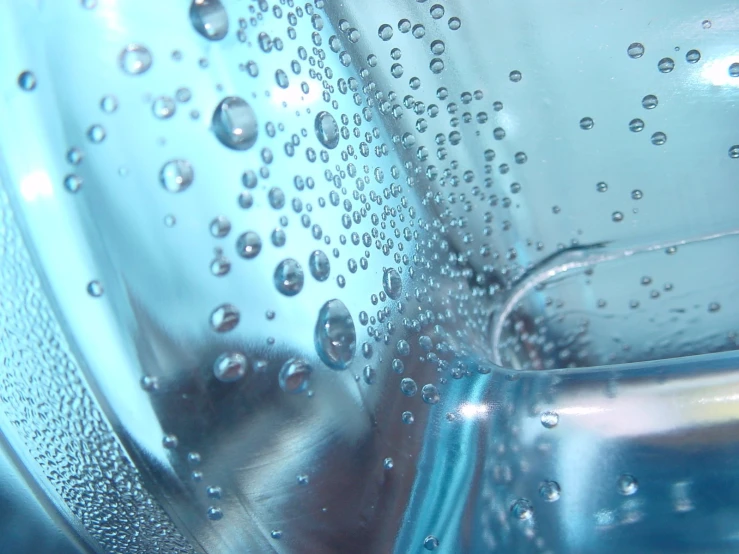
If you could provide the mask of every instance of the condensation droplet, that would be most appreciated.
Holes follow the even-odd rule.
[[[438,539],[434,535],[429,535],[424,539],[423,544],[424,548],[429,551],[436,550],[440,544]]]
[[[215,135],[222,144],[234,150],[247,150],[255,144],[258,136],[258,128],[256,116],[250,105],[240,97],[225,97],[215,108],[212,118],[212,125]]]
[[[87,287],[87,291],[89,295],[96,298],[102,296],[104,290],[102,285],[98,280],[93,280],[88,283]]]
[[[314,339],[316,351],[321,359],[328,367],[338,370],[346,369],[353,359],[356,349],[356,333],[354,323],[350,313],[341,300],[335,299],[327,302],[320,308],[315,328]]]
[[[240,312],[236,307],[230,304],[222,304],[213,310],[210,316],[210,323],[213,330],[217,332],[226,332],[235,328],[238,324],[240,320]]]
[[[633,59],[637,59],[643,56],[645,49],[641,43],[635,42],[630,44],[627,50],[627,54]]]
[[[619,493],[625,496],[629,496],[635,494],[638,489],[638,483],[636,479],[633,475],[627,474],[622,474],[618,479],[617,486]]]
[[[396,270],[391,268],[385,270],[383,277],[383,287],[385,292],[389,298],[396,300],[400,297],[402,290],[402,281],[400,276]]]
[[[540,496],[547,502],[555,502],[559,499],[561,495],[561,491],[560,487],[558,483],[554,481],[545,481],[540,485],[539,492]]]
[[[159,179],[162,186],[170,192],[176,193],[181,192],[188,188],[192,183],[194,179],[194,172],[192,167],[188,161],[181,159],[177,159],[166,162],[160,171]]]
[[[661,59],[658,63],[658,68],[660,72],[664,73],[668,73],[672,71],[675,67],[675,63],[673,59],[667,57]]]
[[[192,25],[197,32],[208,40],[217,41],[223,39],[227,34],[229,26],[229,21],[227,12],[220,0],[194,0],[191,4],[189,14]]]
[[[550,429],[554,427],[558,424],[559,420],[559,415],[555,412],[551,411],[547,411],[542,413],[540,419],[542,424],[545,428]]]
[[[304,282],[304,274],[301,266],[296,260],[288,258],[280,262],[276,268],[274,274],[274,282],[275,286],[279,292],[287,296],[295,296],[302,290]]]
[[[533,507],[530,501],[524,498],[520,498],[514,502],[511,506],[510,511],[511,515],[516,519],[521,520],[526,520],[530,519],[533,515]]]
[[[440,395],[436,386],[432,384],[427,384],[422,387],[421,393],[423,401],[428,404],[434,404],[438,403],[440,399]]]
[[[658,98],[654,95],[645,95],[642,101],[642,106],[646,109],[654,109],[658,104]]]
[[[326,148],[333,149],[338,145],[340,136],[338,126],[335,119],[329,112],[321,111],[316,115],[314,128],[318,139]]]
[[[237,352],[225,352],[217,357],[213,364],[213,371],[214,375],[219,381],[227,383],[234,382],[242,378],[245,374],[248,368],[248,361],[244,354]]]
[[[138,44],[130,44],[123,49],[119,56],[119,65],[124,72],[130,75],[140,75],[146,72],[152,66],[152,57],[150,52],[145,46]]]
[[[257,233],[253,231],[248,231],[239,236],[236,245],[237,253],[243,258],[250,259],[256,257],[259,253],[261,251],[262,245],[261,239]]]
[[[307,389],[313,369],[306,361],[300,358],[291,358],[284,363],[279,373],[278,380],[280,388],[285,392],[292,394],[298,394],[303,392]]]
[[[18,77],[17,81],[20,88],[25,91],[31,91],[35,89],[37,85],[37,80],[34,74],[30,71],[22,71]]]

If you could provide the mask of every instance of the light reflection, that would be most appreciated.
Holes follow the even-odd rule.
[[[21,194],[25,201],[32,202],[38,199],[52,196],[53,192],[51,181],[47,173],[41,170],[37,170],[30,173],[21,179],[20,188]]]
[[[732,77],[729,73],[729,68],[731,64],[739,62],[739,55],[734,55],[707,62],[703,65],[701,72],[701,78],[715,86],[722,86],[729,85],[739,87],[739,77]]]
[[[319,87],[315,84],[311,84],[306,94],[299,86],[290,86],[284,89],[279,87],[273,87],[270,92],[270,96],[272,103],[281,106],[285,103],[291,105],[301,104],[306,105],[317,103],[321,98],[321,92]]]
[[[483,417],[488,414],[489,410],[490,409],[488,405],[480,404],[464,403],[459,408],[459,412],[461,416],[467,419],[479,418]]]

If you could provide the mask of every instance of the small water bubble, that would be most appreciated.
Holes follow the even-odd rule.
[[[217,486],[209,486],[206,490],[206,494],[209,498],[217,500],[222,498],[222,491],[221,487]]]
[[[152,110],[153,115],[159,119],[167,119],[173,116],[176,110],[176,103],[170,96],[160,96],[153,101]]]
[[[142,390],[149,392],[153,392],[159,389],[159,381],[157,377],[155,377],[146,375],[141,378],[140,383]]]
[[[93,280],[88,283],[87,287],[87,291],[89,295],[96,298],[102,296],[104,290],[102,285],[98,280]]]
[[[340,136],[339,132],[339,128],[335,119],[329,112],[321,111],[316,115],[314,127],[316,135],[319,140],[326,148],[333,149],[338,145]]]
[[[541,423],[545,428],[549,429],[553,428],[557,425],[559,421],[559,417],[558,413],[551,411],[546,411],[541,414],[540,419]]]
[[[629,496],[635,494],[638,489],[638,483],[636,479],[633,475],[627,474],[622,474],[618,479],[617,486],[619,493],[625,496]]]
[[[709,20],[703,20],[701,26],[702,24],[702,28],[707,29],[711,28],[712,24],[713,23]]]
[[[384,469],[389,470],[393,468],[394,467],[394,463],[392,457],[388,457],[383,460],[383,465]]]
[[[424,539],[423,544],[424,548],[429,551],[435,550],[440,544],[438,539],[433,535],[429,535]]]
[[[545,481],[540,485],[539,489],[539,493],[542,498],[547,502],[555,502],[560,499],[561,494],[561,490],[559,484],[554,481]]]
[[[219,253],[212,261],[210,266],[211,272],[214,276],[222,276],[227,274],[230,270],[231,265],[229,260],[225,257]]]
[[[224,216],[217,216],[211,221],[210,226],[210,231],[212,236],[216,238],[221,238],[227,236],[231,229],[231,224],[229,220]]]
[[[270,533],[271,538],[278,540],[282,538],[283,534],[284,533],[280,530],[272,530]]]
[[[736,63],[733,63],[729,66],[728,71],[729,76],[735,78],[735,77],[739,77],[739,62],[734,62]]]
[[[347,368],[354,356],[356,349],[356,332],[353,320],[347,308],[341,300],[335,299],[325,303],[319,311],[314,334],[314,342],[317,353],[323,362],[332,369],[342,370]]]
[[[393,35],[393,29],[389,24],[384,24],[379,27],[378,31],[378,35],[383,41],[387,41],[391,39]]]
[[[67,151],[66,158],[69,163],[73,165],[79,165],[84,158],[84,154],[79,148],[73,147]]]
[[[729,157],[735,159],[739,158],[739,143],[738,145],[734,145],[729,148],[728,153]]]
[[[116,111],[118,106],[118,102],[117,98],[113,95],[106,95],[102,97],[100,103],[100,107],[103,112],[108,113],[112,113]]]
[[[434,404],[438,403],[440,399],[440,395],[435,385],[431,384],[427,384],[422,387],[421,393],[423,401],[428,404]]]
[[[524,498],[520,498],[514,502],[511,506],[510,511],[511,515],[516,519],[521,520],[526,520],[530,519],[533,515],[533,507],[530,501]]]
[[[309,484],[310,480],[308,475],[304,474],[301,474],[297,476],[297,483],[300,485],[304,486]]]
[[[641,190],[637,189],[634,189],[631,194],[631,198],[635,200],[639,200],[643,198],[643,194]]]
[[[322,282],[327,280],[330,274],[330,263],[328,258],[325,253],[319,250],[314,250],[309,257],[309,269],[311,274],[317,281]]]
[[[275,80],[277,84],[280,88],[286,89],[289,85],[289,81],[288,76],[282,69],[277,69],[275,73]]]
[[[642,57],[645,51],[643,44],[636,42],[629,44],[627,49],[627,53],[630,58],[637,59]]]
[[[279,263],[275,270],[273,278],[275,286],[279,292],[287,296],[295,296],[302,290],[304,282],[304,273],[299,263],[295,259],[288,258]]]
[[[243,99],[231,96],[223,99],[214,110],[212,118],[212,128],[219,141],[227,147],[236,150],[247,150],[255,144],[258,134],[258,128],[256,116],[250,105]]]
[[[394,300],[398,299],[400,297],[402,290],[402,281],[400,276],[396,270],[391,268],[385,270],[383,277],[383,288],[388,297]]]
[[[414,417],[411,411],[404,411],[401,416],[402,422],[405,424],[409,425],[413,423],[414,421]]]
[[[248,368],[248,361],[244,354],[237,352],[224,352],[216,358],[213,364],[213,372],[215,377],[220,381],[226,383],[234,382],[242,378],[245,374]]]
[[[711,302],[708,306],[708,311],[712,313],[718,312],[719,311],[721,307],[719,303],[717,302]]]
[[[280,209],[284,207],[285,203],[285,195],[281,188],[274,187],[270,189],[268,195],[268,199],[271,207],[275,209]]]
[[[408,342],[404,339],[400,339],[397,344],[396,347],[399,355],[401,356],[405,356],[409,355],[410,351],[410,346]]]
[[[611,217],[612,221],[617,222],[621,222],[624,218],[624,216],[622,212],[618,211],[614,211]]]
[[[629,130],[633,132],[641,132],[644,128],[644,124],[643,120],[636,118],[637,119],[632,119],[629,123]]]
[[[152,57],[150,52],[145,46],[138,44],[130,44],[123,49],[119,56],[119,65],[124,72],[130,75],[140,75],[146,72],[152,66]]]
[[[579,124],[581,129],[585,130],[589,130],[593,128],[594,124],[594,122],[592,118],[588,117],[585,117],[580,120]]]
[[[701,55],[699,51],[695,49],[691,49],[693,50],[689,50],[686,54],[686,60],[687,62],[692,64],[696,63],[701,59]]]
[[[210,324],[213,330],[217,332],[226,332],[235,328],[238,324],[240,320],[240,312],[236,307],[230,304],[222,304],[213,310],[210,316]]]
[[[31,91],[35,89],[37,85],[37,80],[34,74],[30,71],[24,71],[19,74],[17,81],[20,88],[25,91]]]
[[[277,247],[281,247],[285,245],[286,241],[286,235],[285,231],[281,228],[275,228],[271,234],[271,240],[273,245]]]
[[[432,73],[437,74],[441,73],[444,69],[444,61],[439,58],[433,58],[430,63],[429,67],[432,72]]]
[[[654,95],[645,95],[642,101],[642,106],[646,109],[654,109],[658,104],[658,98]]]
[[[522,80],[522,76],[521,72],[517,70],[514,70],[509,73],[509,77],[510,81],[514,82],[518,82]]]
[[[454,31],[458,30],[461,26],[461,20],[457,17],[451,17],[448,22],[448,26],[450,30]]]
[[[291,358],[284,363],[279,373],[278,380],[280,388],[285,392],[293,394],[303,393],[308,388],[310,379],[313,369],[308,362],[300,358]]]
[[[102,142],[106,137],[106,132],[102,125],[96,124],[89,127],[87,132],[87,136],[89,140],[93,143],[98,144]]]
[[[208,40],[217,41],[223,39],[227,34],[229,26],[229,22],[228,15],[225,8],[219,0],[193,0],[190,7],[189,15],[192,25],[197,32]]]
[[[180,159],[175,159],[165,163],[160,171],[160,182],[164,188],[170,192],[181,192],[188,188],[192,183],[194,178],[194,172],[192,167],[188,161]]]
[[[660,72],[664,73],[668,73],[672,71],[675,67],[675,63],[673,59],[668,57],[666,57],[661,59],[658,63],[658,68]]]
[[[417,393],[418,387],[415,381],[411,378],[404,378],[401,380],[400,387],[401,391],[405,396],[412,397]]]
[[[651,140],[652,144],[657,145],[664,145],[667,139],[667,137],[665,133],[661,132],[656,132],[651,136]]]
[[[370,385],[375,383],[376,377],[376,370],[368,365],[363,368],[363,377],[366,384]]]
[[[207,516],[210,520],[215,521],[221,520],[223,517],[223,513],[221,509],[214,506],[212,506],[207,509]]]
[[[168,434],[163,437],[162,441],[162,445],[167,449],[176,449],[179,443],[177,436],[173,434]]]
[[[608,188],[608,187],[607,183],[603,182],[600,182],[596,184],[596,190],[599,192],[607,192]]]
[[[237,252],[242,258],[249,259],[256,257],[259,253],[261,251],[262,245],[261,239],[257,233],[253,231],[248,231],[239,236],[236,245]]]
[[[66,190],[72,193],[78,192],[81,187],[83,182],[81,177],[75,174],[70,174],[65,177],[63,183]]]

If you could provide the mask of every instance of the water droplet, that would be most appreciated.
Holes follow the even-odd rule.
[[[654,109],[658,104],[658,98],[654,95],[646,95],[642,100],[642,106],[646,109]]]
[[[509,77],[510,81],[514,82],[518,82],[522,80],[522,75],[520,71],[516,70],[510,72]]]
[[[630,44],[627,50],[627,54],[633,59],[637,59],[643,56],[645,49],[641,43],[636,42],[631,44]]]
[[[152,66],[152,58],[151,54],[147,48],[138,44],[130,44],[123,49],[119,56],[119,65],[124,72],[130,75],[140,75],[146,72]]]
[[[302,290],[304,282],[304,274],[301,266],[296,260],[288,258],[280,262],[276,268],[273,277],[275,286],[279,292],[287,296],[295,296]]]
[[[624,218],[624,217],[623,213],[619,211],[616,211],[612,213],[612,221],[617,222],[621,222]]]
[[[153,101],[152,110],[153,115],[159,119],[167,119],[173,116],[176,110],[176,103],[171,97],[165,96],[160,96]]]
[[[270,189],[268,195],[268,199],[270,204],[272,208],[276,209],[280,209],[284,207],[285,203],[285,195],[281,188],[274,187]]]
[[[524,498],[520,498],[511,505],[510,512],[513,517],[519,520],[526,520],[530,519],[533,515],[533,507],[530,501]]]
[[[319,250],[314,250],[309,257],[309,269],[312,275],[317,281],[322,282],[327,280],[330,274],[330,263],[328,258],[325,253]]]
[[[389,24],[384,24],[379,27],[378,31],[378,35],[383,41],[387,41],[391,39],[393,35],[393,29]]]
[[[35,89],[37,85],[37,81],[35,76],[32,72],[28,71],[24,71],[19,74],[17,81],[19,86],[22,90],[31,91]]]
[[[739,62],[735,62],[730,65],[728,69],[728,73],[730,77],[739,77]]]
[[[96,124],[88,128],[87,135],[89,140],[93,143],[98,144],[102,142],[106,137],[106,131],[102,125]]]
[[[376,370],[368,365],[363,368],[363,377],[366,384],[370,385],[375,383],[376,377]]]
[[[237,352],[225,352],[217,357],[213,364],[213,371],[214,375],[219,381],[227,383],[233,382],[242,378],[245,374],[248,368],[248,361],[244,354]]]
[[[75,174],[70,174],[65,177],[64,182],[64,186],[66,190],[72,193],[76,193],[81,187],[83,182],[81,177]]]
[[[585,117],[580,120],[579,124],[581,129],[585,130],[589,130],[593,128],[594,124],[594,122],[592,118],[588,117]]]
[[[661,132],[656,132],[651,136],[651,140],[652,144],[657,145],[664,145],[667,139],[667,137],[665,133]]]
[[[542,413],[540,419],[542,424],[545,428],[550,429],[554,427],[558,424],[559,420],[559,415],[555,412],[551,411],[547,411]]]
[[[281,69],[277,69],[275,73],[275,80],[278,86],[283,89],[288,88],[289,84],[289,80],[287,74]]]
[[[637,119],[632,119],[629,123],[629,127],[630,131],[635,132],[640,132],[644,129],[644,124],[643,120],[636,118]]]
[[[402,378],[400,385],[401,392],[406,396],[410,397],[414,396],[417,392],[418,388],[416,383],[413,379],[409,378]]]
[[[451,17],[448,22],[448,27],[449,25],[450,30],[454,31],[458,30],[461,26],[461,20],[457,17]]]
[[[392,458],[390,457],[386,457],[383,462],[383,466],[386,470],[390,470],[394,467],[394,463]]]
[[[404,424],[408,424],[409,425],[413,423],[414,421],[414,417],[411,411],[404,411],[402,414],[401,418]]]
[[[428,535],[424,540],[423,545],[426,550],[431,551],[435,550],[439,545],[439,541],[434,535]]]
[[[396,270],[391,268],[385,270],[383,277],[383,287],[385,292],[389,298],[396,300],[400,297],[402,290],[402,281],[400,276]]]
[[[117,98],[113,95],[106,95],[101,99],[100,103],[100,107],[103,112],[108,113],[112,113],[116,111],[118,106],[118,102]]]
[[[272,530],[270,533],[271,538],[278,540],[282,538],[283,534],[284,533],[280,530]]]
[[[222,39],[227,35],[229,24],[228,15],[220,0],[193,0],[190,8],[189,15],[192,25],[197,32],[208,40],[217,41]]]
[[[155,377],[146,375],[141,378],[140,383],[142,390],[149,392],[153,392],[159,389],[159,381],[157,377]]]
[[[719,311],[721,307],[719,303],[715,302],[711,302],[708,306],[708,311],[712,313],[718,312]]]
[[[279,228],[275,228],[271,235],[271,240],[274,246],[281,247],[285,245],[286,241],[286,234],[283,229]]]
[[[163,437],[162,444],[166,449],[176,449],[179,443],[177,436],[173,434],[168,434]]]
[[[661,59],[658,63],[658,68],[660,72],[664,73],[668,73],[672,71],[675,67],[675,63],[673,59],[667,57]]]
[[[422,398],[425,403],[430,404],[434,404],[438,403],[440,399],[440,395],[435,385],[431,384],[427,384],[422,387]]]
[[[330,113],[325,111],[321,111],[316,115],[314,129],[315,127],[315,132],[321,144],[327,148],[332,149],[338,145],[340,136],[338,126],[336,121]]]
[[[642,191],[638,189],[634,189],[631,194],[631,198],[635,200],[640,200],[643,196],[643,195]]]
[[[229,148],[236,150],[247,150],[255,144],[258,136],[258,128],[256,116],[250,105],[241,98],[231,96],[223,99],[214,110],[212,118],[212,125],[215,135],[222,144]]]
[[[708,29],[711,28],[712,24],[713,23],[709,20],[705,20],[702,22],[702,26],[704,29]]]
[[[638,483],[636,479],[633,475],[627,474],[622,474],[618,479],[617,483],[617,487],[620,494],[627,496],[633,495],[637,492],[638,488]]]
[[[297,483],[304,486],[309,484],[310,480],[309,481],[309,476],[305,474],[301,474],[297,476]]]
[[[356,346],[356,331],[351,315],[345,305],[338,298],[325,303],[319,311],[314,334],[314,341],[317,353],[323,362],[332,369],[346,369],[354,357]]]
[[[227,236],[231,229],[231,224],[229,220],[224,216],[217,216],[211,221],[210,226],[210,231],[212,236],[216,238],[221,238]]]
[[[240,314],[238,309],[234,306],[230,304],[223,304],[213,310],[210,317],[210,323],[213,330],[217,332],[226,332],[231,330],[236,327],[240,319]]]
[[[701,55],[699,51],[694,49],[690,50],[686,53],[686,60],[687,62],[692,64],[696,63],[701,59]]]
[[[256,257],[259,253],[261,251],[262,245],[261,239],[257,233],[252,231],[248,231],[239,236],[236,245],[237,252],[242,258],[249,259]]]
[[[729,148],[728,153],[729,157],[736,159],[739,158],[739,145],[733,145],[733,146]]]
[[[280,388],[287,393],[296,394],[301,393],[306,390],[309,384],[309,380],[313,369],[306,361],[300,358],[291,358],[285,362],[280,370],[278,380]]]
[[[207,516],[210,520],[215,521],[217,521],[223,518],[223,513],[221,509],[217,507],[212,506],[207,509]]]
[[[606,192],[608,189],[608,187],[607,183],[604,182],[600,182],[596,184],[596,188],[598,192]]]
[[[539,492],[540,496],[547,502],[555,502],[559,499],[561,495],[561,491],[560,487],[558,483],[554,481],[545,481],[540,485]]]
[[[217,486],[209,486],[206,490],[206,494],[209,498],[217,500],[222,498],[222,491],[221,487]]]
[[[173,193],[181,192],[188,188],[192,183],[194,178],[194,172],[192,167],[188,161],[180,159],[176,159],[166,162],[160,171],[160,182],[165,189]]]
[[[98,280],[93,280],[88,283],[87,287],[87,291],[90,296],[95,297],[101,297],[104,291],[102,284]]]

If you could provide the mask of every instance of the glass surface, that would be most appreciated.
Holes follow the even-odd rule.
[[[3,513],[29,515],[3,518],[2,534],[13,552],[209,553],[264,552],[311,554],[546,552],[734,552],[738,549],[739,357],[737,353],[739,242],[739,13],[734,2],[461,1],[93,0],[6,0],[0,4],[0,412]]]

